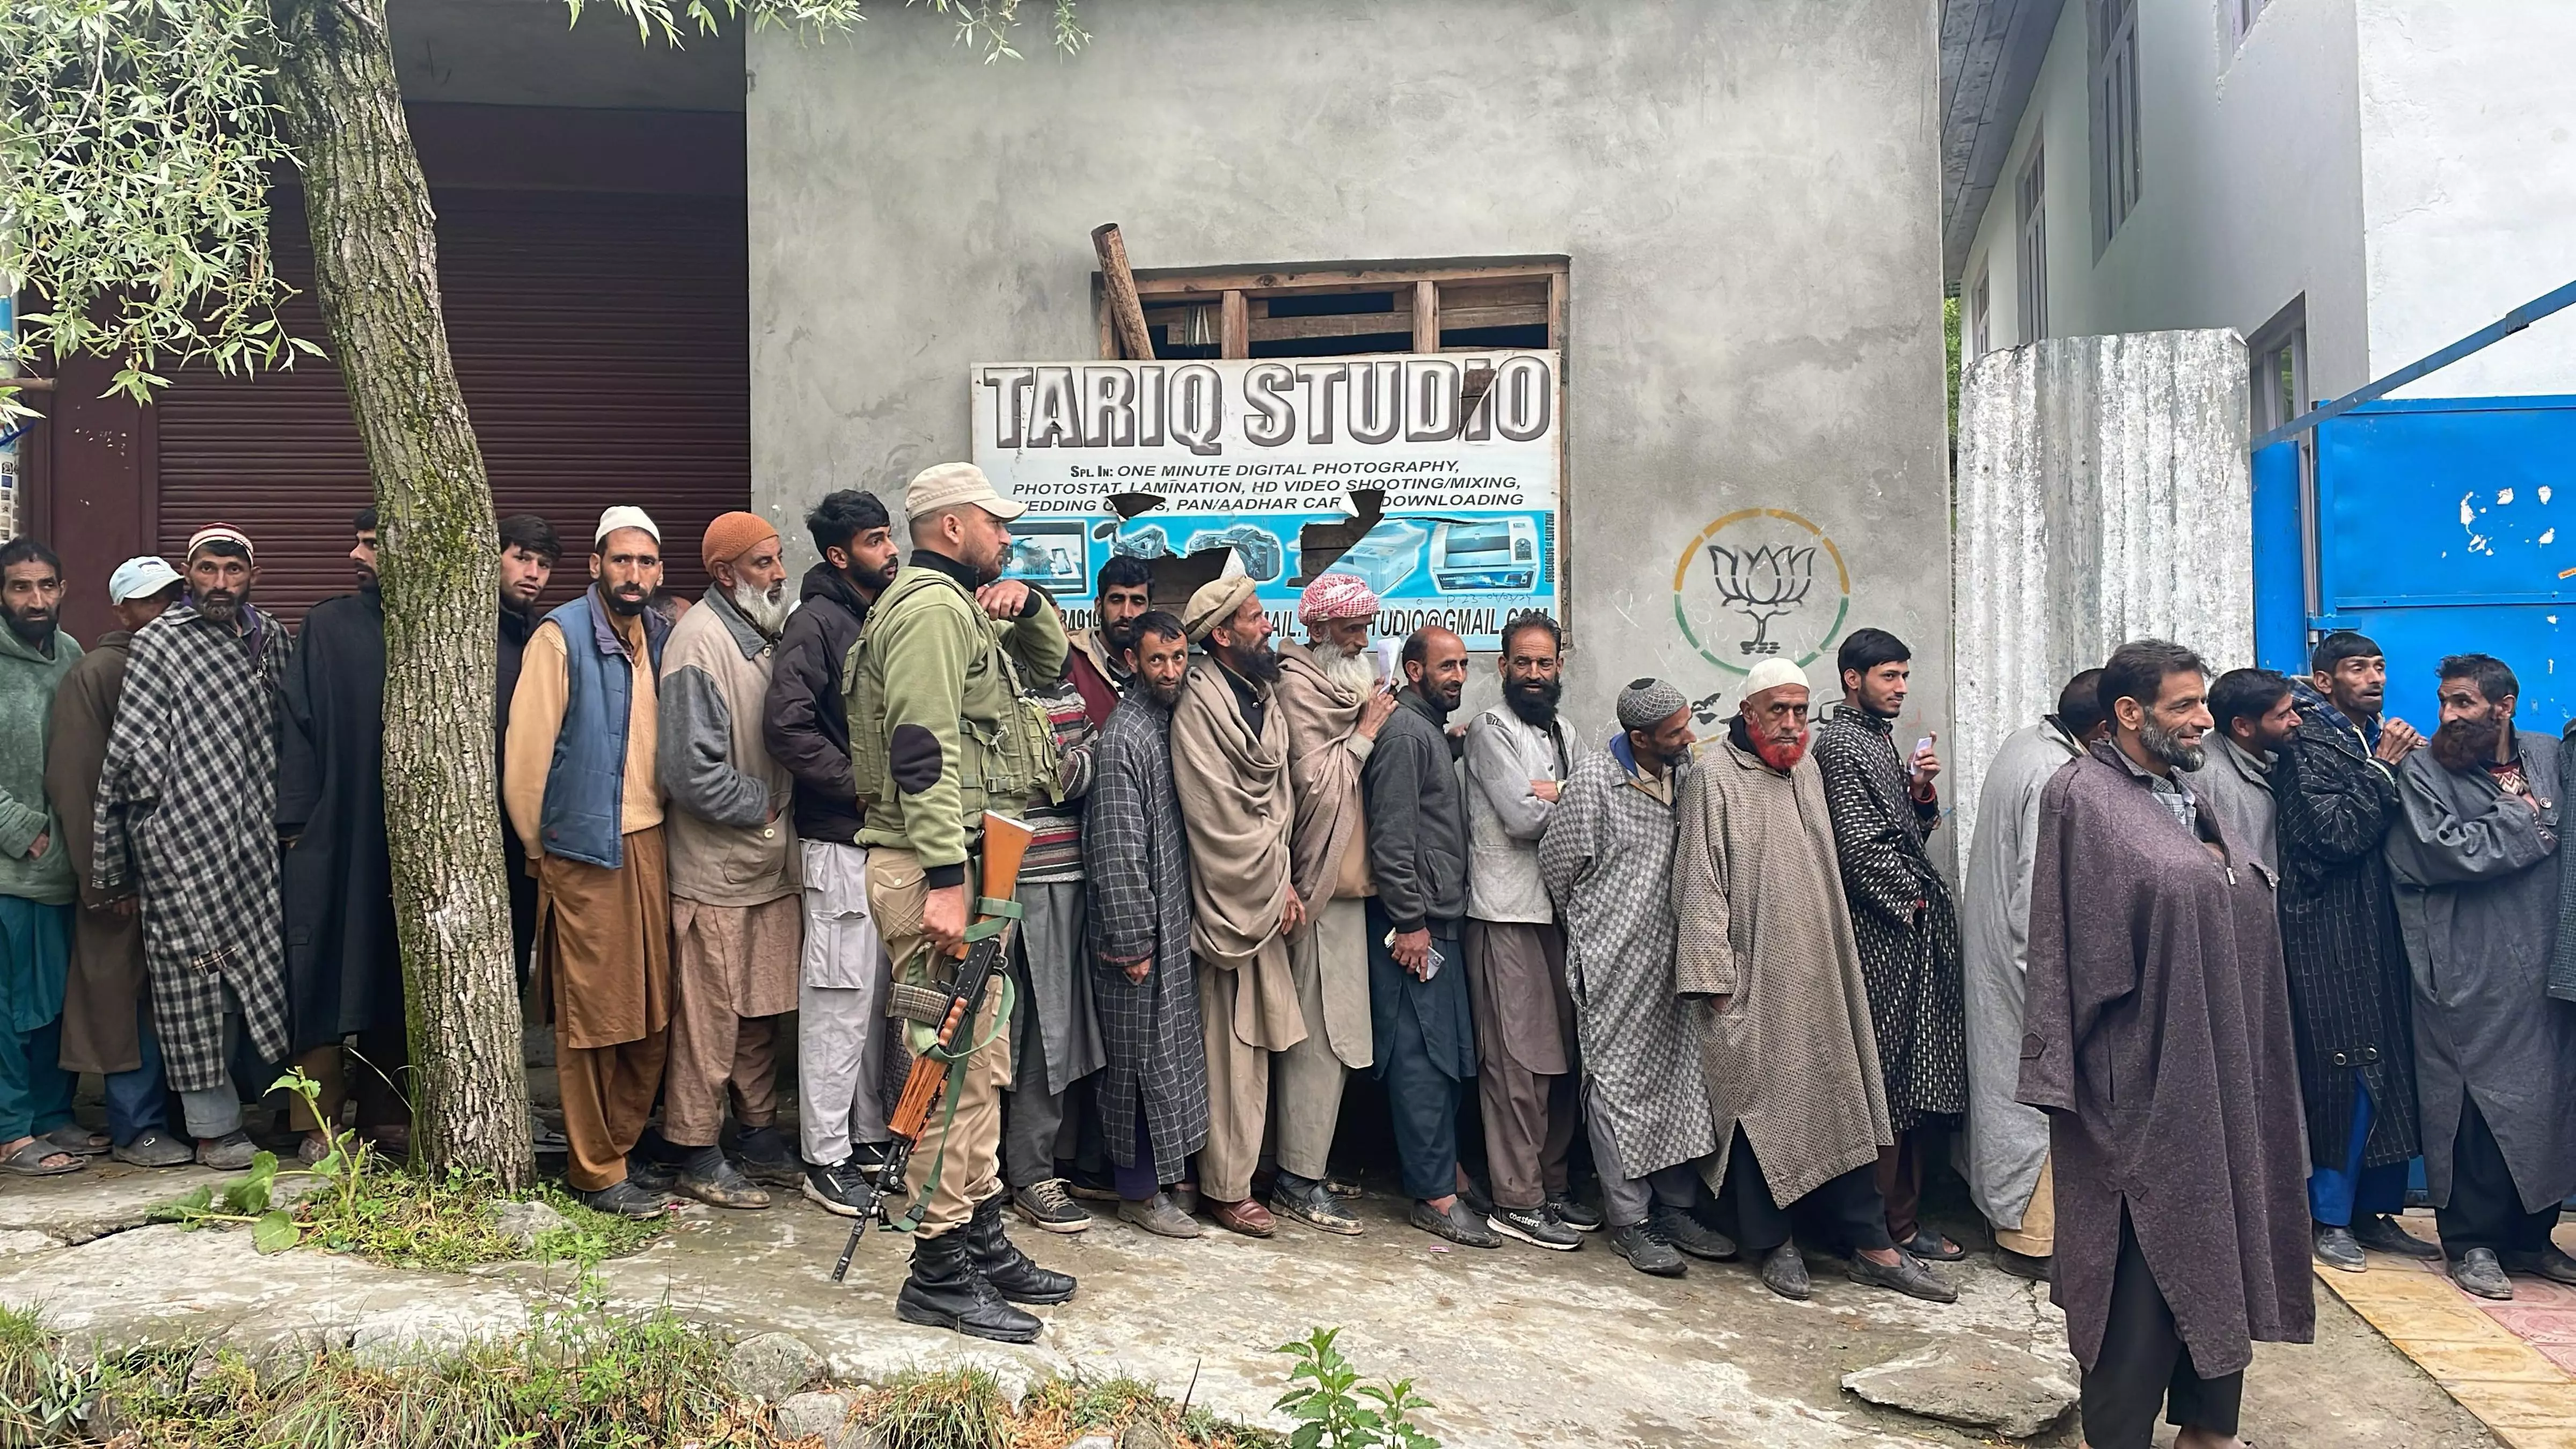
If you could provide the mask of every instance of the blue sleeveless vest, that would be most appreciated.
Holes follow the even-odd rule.
[[[546,616],[562,630],[567,651],[567,700],[546,784],[541,813],[541,842],[545,852],[612,870],[622,868],[622,802],[633,676],[623,644],[601,609],[595,586]],[[650,610],[642,614],[650,667],[658,671],[670,626]]]

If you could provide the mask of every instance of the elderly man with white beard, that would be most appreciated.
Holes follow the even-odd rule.
[[[660,674],[656,771],[669,800],[668,845],[676,1003],[665,1092],[664,1138],[687,1154],[675,1183],[680,1192],[714,1206],[749,1209],[769,1206],[769,1195],[726,1159],[718,1144],[728,1096],[741,1131],[739,1153],[756,1175],[789,1184],[802,1177],[798,1157],[776,1125],[775,1054],[780,1018],[797,1007],[802,930],[801,880],[791,819],[792,778],[764,743],[763,716],[778,639],[788,615],[787,572],[777,529],[749,512],[730,512],[709,524],[701,552],[711,582],[702,606],[684,615],[665,646]]]
[[[1270,1203],[1272,1211],[1328,1232],[1356,1235],[1361,1221],[1326,1187],[1327,1165],[1347,1074],[1375,1063],[1369,993],[1366,899],[1372,896],[1361,785],[1362,770],[1397,702],[1373,668],[1367,645],[1381,601],[1356,575],[1325,573],[1305,587],[1297,609],[1308,642],[1282,644],[1276,699],[1286,725],[1294,820],[1290,841],[1293,889],[1312,906],[1306,923],[1289,938],[1289,962],[1307,1035],[1273,1057],[1274,1120],[1279,1168]]]

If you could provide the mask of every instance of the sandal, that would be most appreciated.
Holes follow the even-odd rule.
[[[107,1135],[89,1132],[75,1123],[67,1123],[40,1138],[61,1152],[84,1156],[101,1156],[110,1152],[114,1144]]]
[[[84,1170],[89,1165],[86,1157],[58,1147],[45,1137],[35,1137],[4,1159],[0,1159],[0,1171],[31,1177],[61,1175]],[[47,1165],[59,1159],[60,1165]]]
[[[1964,1246],[1927,1227],[1918,1227],[1917,1233],[1909,1240],[1894,1245],[1916,1260],[1931,1262],[1952,1262],[1964,1259],[1968,1253]]]

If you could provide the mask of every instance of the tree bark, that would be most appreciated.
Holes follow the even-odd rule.
[[[502,850],[493,734],[498,564],[496,526],[487,473],[452,364],[438,286],[433,209],[401,105],[383,0],[272,0],[279,46],[276,98],[304,183],[319,303],[370,465],[380,517],[387,658],[384,779],[394,899],[405,971],[414,1164],[484,1170],[515,1189],[532,1176],[530,1129]]]

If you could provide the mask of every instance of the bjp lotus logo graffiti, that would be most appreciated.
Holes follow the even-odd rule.
[[[1738,641],[1745,655],[1777,655],[1781,643],[1768,637],[1769,624],[1803,603],[1812,587],[1816,548],[1765,544],[1744,551],[1710,543],[1706,548],[1712,562],[1716,586],[1722,599],[1754,621],[1754,637]]]
[[[1807,518],[1779,509],[1746,509],[1718,518],[1693,538],[1678,560],[1673,582],[1676,622],[1686,640],[1708,661],[1729,672],[1743,674],[1764,657],[1786,657],[1803,666],[1814,659],[1837,637],[1849,607],[1850,582],[1847,568],[1833,542]]]

